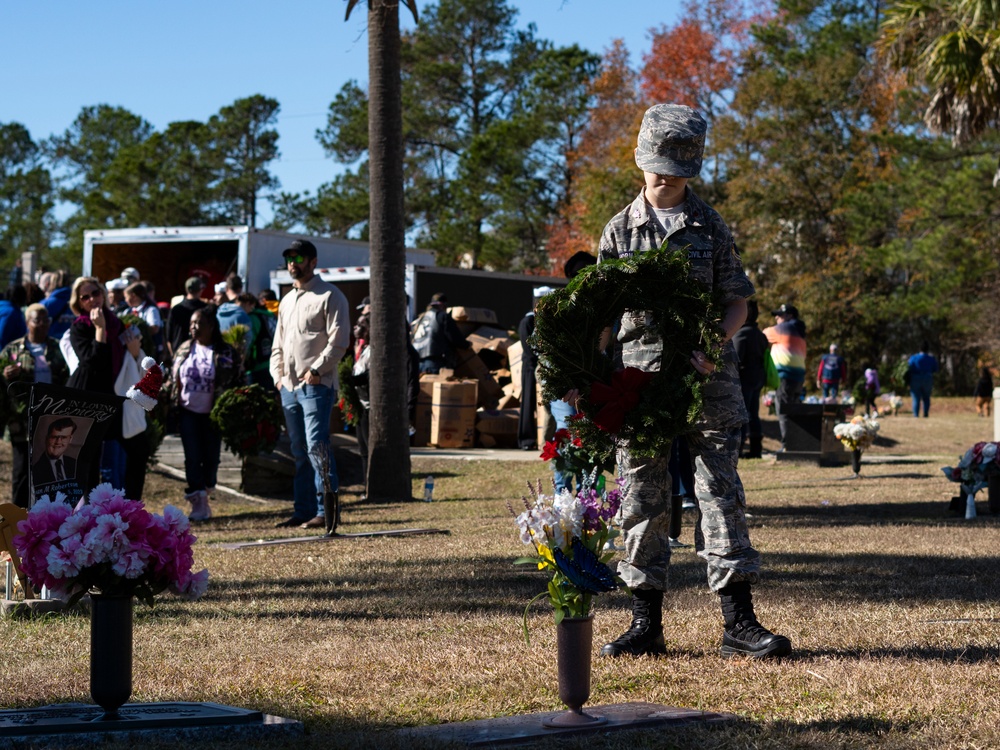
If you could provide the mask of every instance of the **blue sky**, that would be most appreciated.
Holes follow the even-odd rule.
[[[170,122],[191,119],[203,121],[237,98],[260,93],[280,101],[279,125],[281,158],[272,167],[287,192],[313,190],[338,172],[337,164],[325,158],[313,134],[324,125],[327,107],[342,85],[353,78],[363,85],[367,79],[366,10],[362,2],[345,24],[346,0],[295,0],[280,4],[270,0],[89,0],[85,2],[0,0],[0,25],[3,29],[6,65],[0,66],[0,122],[24,123],[36,141],[66,130],[84,106],[105,103],[124,107],[162,129]],[[675,22],[682,11],[681,0],[507,0],[519,10],[518,25],[536,24],[538,36],[562,46],[575,43],[600,55],[615,38],[623,38],[636,66],[649,47],[650,29]],[[264,202],[258,207],[265,222],[271,213]],[[401,16],[405,27],[413,26],[405,10]],[[418,0],[420,10],[431,3]]]

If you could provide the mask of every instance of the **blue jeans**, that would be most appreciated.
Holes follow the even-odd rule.
[[[576,410],[566,402],[561,400],[557,400],[549,403],[549,410],[555,422],[556,430],[568,428],[568,419],[575,414]],[[572,491],[572,475],[559,471],[555,468],[555,464],[553,461],[553,478],[555,489],[557,493],[564,489]],[[577,476],[577,488],[579,488],[581,478]]]
[[[217,475],[221,451],[221,436],[207,414],[193,412],[181,406],[178,410],[178,427],[184,452],[184,466],[188,493],[216,487]]]
[[[330,415],[335,392],[332,388],[321,385],[303,385],[290,392],[282,387],[280,394],[295,463],[295,476],[293,484],[294,504],[294,516],[305,520],[324,515],[322,500],[325,490],[322,476],[321,455],[316,454],[316,446],[325,445],[329,460],[329,474],[331,490],[338,491],[339,483],[333,454],[329,447]]]
[[[837,397],[839,392],[839,383],[822,383],[822,390],[823,398],[833,397]]]
[[[125,468],[125,454],[118,442],[111,439],[102,443],[101,458],[101,481],[110,483],[114,488],[120,488],[124,486]]]
[[[923,414],[925,418],[928,417],[933,380],[933,375],[912,375],[910,386],[912,401],[913,417],[919,417],[920,404],[923,404]]]

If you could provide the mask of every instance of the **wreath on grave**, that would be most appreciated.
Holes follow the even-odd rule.
[[[687,251],[665,245],[630,259],[609,260],[583,270],[567,287],[542,297],[536,309],[535,330],[530,343],[538,354],[544,398],[549,401],[560,399],[573,388],[581,392],[578,408],[582,415],[574,420],[572,429],[595,455],[611,457],[618,441],[628,440],[630,452],[639,456],[664,455],[674,437],[687,431],[699,417],[702,407],[704,378],[690,365],[691,351],[700,350],[718,367],[722,350],[722,307],[702,284],[692,280]],[[645,311],[646,336],[663,346],[660,371],[648,372],[632,367],[616,369],[613,358],[599,348],[603,331],[614,327],[626,311]]]
[[[209,416],[219,431],[223,442],[230,451],[241,458],[271,452],[276,444],[284,422],[284,415],[278,399],[258,384],[234,387],[223,392],[216,401]]]

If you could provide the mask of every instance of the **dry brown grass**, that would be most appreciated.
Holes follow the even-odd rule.
[[[752,515],[753,539],[765,558],[766,580],[757,590],[758,613],[766,624],[792,637],[796,657],[764,665],[718,657],[721,622],[717,599],[706,590],[703,565],[690,549],[675,555],[666,618],[668,657],[594,662],[592,703],[646,701],[736,713],[744,720],[722,727],[620,735],[561,743],[560,747],[858,748],[1000,747],[1000,589],[996,543],[999,517],[984,515],[972,522],[947,516],[943,508],[954,490],[938,470],[976,440],[991,438],[991,427],[965,404],[938,399],[929,421],[905,416],[884,419],[880,442],[866,457],[898,457],[891,463],[865,463],[861,480],[849,480],[849,469],[746,461],[741,467]],[[530,616],[532,647],[526,647],[519,632],[522,607],[543,585],[542,579],[510,564],[520,550],[504,501],[519,496],[525,481],[547,474],[543,464],[420,460],[414,462],[415,493],[427,472],[437,475],[433,504],[361,505],[348,493],[344,531],[415,527],[448,528],[449,536],[365,539],[232,551],[210,546],[217,541],[276,536],[272,524],[287,512],[287,503],[216,502],[218,516],[199,528],[198,562],[213,573],[209,594],[196,604],[164,597],[154,610],[136,608],[135,700],[215,701],[303,719],[310,734],[294,747],[409,747],[382,730],[556,709],[553,629],[549,609],[539,604]],[[80,615],[30,622],[0,620],[2,704],[14,707],[88,699],[88,621]],[[627,622],[624,594],[599,601],[595,639],[613,639]],[[181,484],[155,473],[149,477],[148,503],[154,508],[180,500]],[[682,538],[691,539],[689,515]]]

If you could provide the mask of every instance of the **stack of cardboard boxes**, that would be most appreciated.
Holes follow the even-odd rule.
[[[519,416],[521,343],[516,341],[510,332],[498,327],[496,314],[492,310],[481,308],[453,307],[449,311],[463,333],[472,344],[471,348],[458,352],[455,370],[442,370],[438,375],[421,375],[415,429],[414,446],[432,445],[441,448],[516,447]]]

